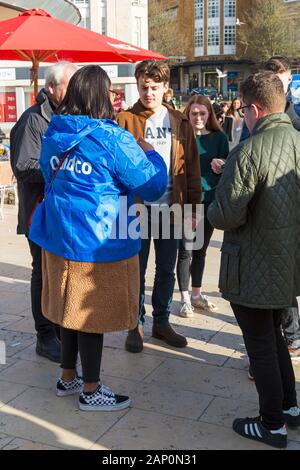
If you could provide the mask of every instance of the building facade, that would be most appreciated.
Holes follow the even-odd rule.
[[[43,8],[57,18],[92,30],[98,33],[107,35],[143,48],[148,49],[148,0],[13,0],[9,1],[0,1],[0,21],[17,16],[23,11],[29,8]],[[34,102],[33,90],[30,84],[30,70],[31,64],[21,61],[0,61],[0,125],[5,130],[9,130],[25,109]],[[125,100],[128,105],[133,104],[137,98],[136,82],[134,76],[135,64],[103,64],[111,79],[114,87]],[[41,64],[39,70],[39,87],[44,86],[44,71],[47,64]]]
[[[32,104],[34,98],[32,87],[30,84],[30,70],[31,64],[23,61],[0,61],[0,122],[1,128],[5,131],[9,131],[24,110]],[[18,16],[21,12],[31,8],[41,8],[46,10],[54,17],[71,23],[76,24],[81,20],[80,11],[68,0],[8,0],[6,1],[0,1],[0,21],[7,20]],[[41,66],[39,75],[40,77],[39,82],[40,88],[44,83],[44,68]]]
[[[255,0],[149,0],[149,2],[159,2],[166,10],[175,9],[179,12],[184,9],[188,12],[183,23],[178,19],[178,34],[190,34],[189,43],[184,54],[186,58],[172,68],[172,74],[171,85],[175,90],[186,93],[192,89],[199,86],[216,88],[223,96],[230,99],[238,93],[238,86],[241,80],[249,73],[252,62],[247,58],[238,38],[244,25],[241,19],[246,11],[255,7]],[[296,18],[300,19],[300,0],[282,0],[286,7],[286,17],[289,21]],[[220,78],[217,72],[217,67],[225,76]]]
[[[101,34],[104,34],[138,46],[144,48],[148,48],[148,0],[70,0],[76,5],[80,12],[82,19],[79,25]]]
[[[81,13],[82,20],[80,26],[88,28],[95,32],[109,36],[148,50],[148,0],[72,0]],[[134,75],[135,66],[131,64],[111,64],[109,65],[103,64],[110,77],[115,88],[121,92],[127,104],[130,105],[134,103],[138,97]]]

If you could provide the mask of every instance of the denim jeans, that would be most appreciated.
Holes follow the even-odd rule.
[[[162,239],[162,223],[160,218],[159,227],[159,237],[154,239],[155,259],[155,275],[152,293],[153,322],[159,324],[167,323],[169,318],[175,282],[175,269],[177,257],[178,245],[178,240],[174,238],[174,229],[170,226],[170,239]],[[151,231],[151,221],[150,210],[148,210],[148,239],[142,239],[141,250],[139,254],[140,274],[140,296],[139,319],[139,324],[145,323],[145,277],[148,261],[152,236]]]
[[[244,340],[256,386],[259,398],[260,413],[263,423],[267,429],[276,429],[282,427],[284,423],[283,410],[287,410],[291,407],[297,406],[297,399],[295,387],[295,378],[290,356],[287,347],[286,343],[281,332],[282,310],[265,310],[246,307],[231,303],[234,314],[242,331]]]

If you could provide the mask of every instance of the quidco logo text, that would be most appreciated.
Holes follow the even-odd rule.
[[[72,158],[66,158],[66,159],[59,170],[64,170],[77,173],[77,174],[90,175],[92,172],[93,168],[91,163],[87,162],[83,162],[75,156]],[[60,159],[56,156],[52,156],[50,160],[51,169],[56,170],[59,164]]]

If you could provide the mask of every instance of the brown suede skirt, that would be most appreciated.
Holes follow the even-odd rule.
[[[101,263],[90,263],[71,261],[43,250],[42,264],[43,268],[42,310],[45,317],[54,323],[66,328],[89,333],[101,333],[132,329],[136,327],[139,307],[139,264],[138,255],[131,258],[115,262]]]

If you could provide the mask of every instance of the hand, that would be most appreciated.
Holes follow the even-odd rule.
[[[150,151],[155,149],[154,148],[150,143],[149,145],[148,141],[147,143],[144,138],[140,137],[137,141],[138,145],[140,145],[140,146],[144,152]]]
[[[223,173],[224,169],[220,167],[226,162],[222,159],[220,159],[216,158],[212,160],[211,165],[212,171],[217,174],[219,174]]]

